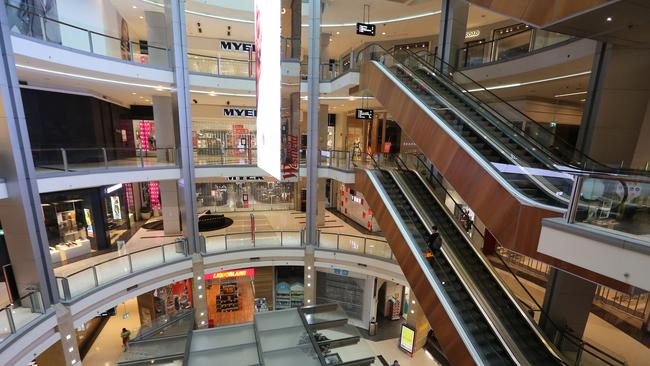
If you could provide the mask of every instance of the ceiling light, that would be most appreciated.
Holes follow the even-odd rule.
[[[588,92],[586,91],[582,91],[580,92],[568,93],[564,94],[560,94],[553,96],[556,98],[570,96],[585,94]]]
[[[286,8],[283,7],[281,10],[281,14],[286,14]]]
[[[133,95],[134,95],[138,94],[135,92],[130,93]]]
[[[386,35],[386,32],[382,32],[382,35]]]
[[[580,72],[572,74],[563,75],[555,77],[524,82],[493,86],[489,87],[470,89],[465,92],[478,92],[488,90],[493,90],[510,88],[523,86],[552,81],[560,80],[580,76],[587,75],[591,73],[591,71],[583,71],[585,72]]]
[[[137,6],[133,5],[132,7],[133,9],[137,9]]]
[[[338,35],[341,33],[338,31],[335,33]]]
[[[608,22],[612,22],[613,20],[613,18],[611,17],[607,17],[606,20]]]
[[[144,19],[144,16],[139,16],[139,19]]]
[[[582,99],[579,101],[584,102],[586,101],[586,99]]]

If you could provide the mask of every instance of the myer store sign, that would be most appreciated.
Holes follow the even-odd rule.
[[[255,108],[239,107],[223,107],[223,117],[234,117],[255,118],[257,115],[257,111]]]
[[[238,41],[224,40],[220,40],[220,49],[224,51],[229,51],[250,52],[255,52],[255,44],[253,43]]]

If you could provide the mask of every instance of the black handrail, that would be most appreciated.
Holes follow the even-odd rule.
[[[496,257],[500,260],[509,273],[514,277],[517,282],[533,302],[538,309],[536,311],[545,316],[545,320],[557,331],[568,339],[572,343],[606,363],[610,365],[615,366],[616,364],[609,363],[598,356],[585,349],[585,346],[589,346],[600,353],[610,358],[622,366],[626,363],[605,352],[574,335],[567,332],[565,328],[559,326],[549,317],[547,312],[541,307],[537,301],[515,273],[505,261],[499,253],[495,252]],[[434,179],[437,184],[454,203],[455,207],[462,210],[462,206],[459,205],[454,198],[435,175],[429,173],[428,177]],[[410,155],[414,157],[426,168],[427,164],[420,154],[416,153],[406,153],[406,155]],[[484,239],[484,237],[472,221],[471,226],[480,237]],[[400,156],[398,159],[403,162]]]

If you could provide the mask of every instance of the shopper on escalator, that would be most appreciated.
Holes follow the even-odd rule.
[[[433,226],[431,230],[431,232],[427,239],[427,246],[432,253],[436,250],[440,250],[442,243],[442,241],[440,237],[440,233],[438,231],[437,226]]]

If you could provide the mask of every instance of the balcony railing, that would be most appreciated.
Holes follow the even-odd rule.
[[[158,148],[152,151],[132,148],[121,148],[89,147],[87,148],[58,148],[32,149],[32,153],[35,167],[38,173],[92,171],[119,168],[146,168],[172,166],[176,166],[178,149],[174,148]]]
[[[490,63],[503,61],[522,56],[537,50],[559,44],[573,39],[571,36],[543,30],[529,28],[519,32],[514,32],[508,36],[497,39],[468,46],[459,50],[458,55],[458,67],[466,68],[479,66]]]
[[[218,56],[211,56],[192,53],[188,53],[188,69],[191,72],[221,76],[247,78],[255,78],[256,72],[256,64],[254,60],[225,58]]]
[[[59,294],[62,300],[68,301],[81,296],[103,286],[109,285],[133,274],[147,271],[155,267],[188,259],[189,253],[186,240],[178,240],[177,241],[115,257],[64,276],[56,276]]]
[[[42,314],[46,313],[45,311],[41,295],[39,291],[29,291],[29,292],[17,300],[10,304],[6,305],[0,309],[0,341],[15,333]]]
[[[168,68],[168,49],[162,45],[156,45],[149,43],[134,41],[101,33],[41,15],[33,11],[21,8],[11,3],[6,3],[8,16],[12,32],[69,48],[104,56],[142,64],[152,64]],[[22,18],[26,16],[32,17],[31,25],[21,23]],[[152,57],[155,53],[159,57]]]

